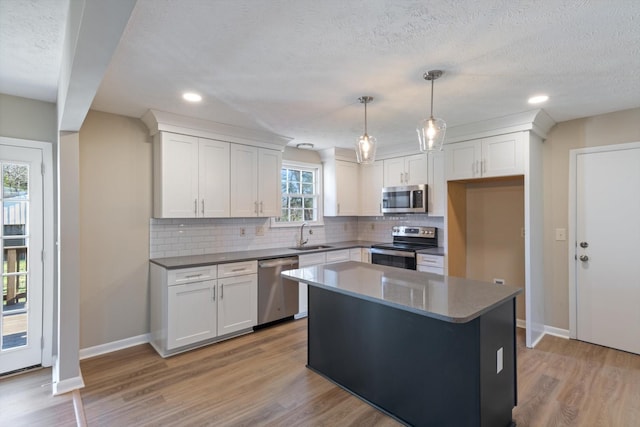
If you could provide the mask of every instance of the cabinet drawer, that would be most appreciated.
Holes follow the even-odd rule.
[[[198,282],[217,278],[217,265],[210,265],[210,266],[187,268],[188,269],[170,270],[169,269],[167,282],[168,286],[194,282]]]
[[[331,251],[326,253],[326,262],[329,263],[347,261],[351,260],[350,259],[350,253],[349,249],[345,249],[343,250]]]
[[[307,266],[323,264],[326,262],[326,255],[324,251],[320,253],[309,254],[299,255],[298,257],[299,263],[299,267],[303,267]]]
[[[443,256],[436,255],[422,254],[417,254],[417,264],[420,265],[434,267],[443,268]]]
[[[223,264],[218,265],[218,277],[220,278],[236,276],[250,274],[257,274],[257,261],[253,261],[249,261]]]
[[[435,267],[424,265],[417,265],[417,271],[421,272],[425,272],[437,274],[442,275],[444,274],[444,269],[440,267]]]

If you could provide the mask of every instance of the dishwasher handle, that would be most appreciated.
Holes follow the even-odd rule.
[[[298,261],[298,257],[288,257],[286,258],[281,258],[271,259],[259,261],[258,266],[260,268],[270,268],[282,266],[286,266],[295,265],[297,268]]]

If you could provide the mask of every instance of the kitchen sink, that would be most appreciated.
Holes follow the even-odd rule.
[[[321,245],[309,245],[311,246],[292,247],[288,249],[290,249],[306,251],[307,250],[314,250],[331,248],[333,246]]]

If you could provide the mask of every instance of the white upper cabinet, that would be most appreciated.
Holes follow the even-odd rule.
[[[445,212],[445,197],[446,191],[445,168],[445,155],[444,151],[433,151],[428,153],[428,168],[429,174],[427,194],[428,192],[428,214],[434,216],[444,216]]]
[[[519,175],[524,174],[524,149],[525,143],[521,132],[508,134],[445,145],[446,157],[446,180],[453,180],[486,177],[493,177]]]
[[[199,139],[199,205],[200,216],[205,217],[228,217],[230,213],[229,168],[230,144],[225,142],[212,140]]]
[[[270,217],[279,216],[280,212],[279,208],[281,195],[280,178],[282,155],[281,151],[265,149],[237,144],[231,144],[230,162],[231,166],[231,209],[231,217]]]
[[[225,217],[229,215],[229,143],[160,131],[154,138],[154,217],[163,218]]]
[[[340,160],[325,161],[323,175],[324,189],[324,215],[329,216],[355,216],[359,215],[359,164]]]
[[[428,181],[428,162],[426,152],[414,155],[388,159],[384,159],[384,187],[426,184]]]
[[[361,164],[359,169],[360,173],[360,216],[378,216],[382,215],[381,210],[382,201],[381,197],[383,184],[384,174],[383,161],[377,161],[372,164]]]

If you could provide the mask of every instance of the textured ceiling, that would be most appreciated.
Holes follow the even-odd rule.
[[[552,98],[542,107],[556,122],[640,106],[640,0],[534,0],[528,1],[448,0],[367,0],[138,0],[129,22],[91,108],[140,118],[150,108],[251,128],[260,128],[293,138],[292,145],[310,141],[318,147],[351,147],[363,128],[363,107],[356,99],[363,94],[376,98],[368,107],[369,134],[376,136],[381,148],[415,143],[415,124],[428,114],[429,84],[421,78],[425,70],[442,69],[446,74],[435,82],[435,115],[445,119],[449,127],[539,108],[528,105],[526,99],[533,94],[546,93]],[[183,90],[199,91],[205,99],[198,105],[188,105],[179,98]],[[0,64],[0,77],[5,81],[4,65]],[[3,9],[13,0],[0,0]],[[6,92],[4,81],[0,91]]]

